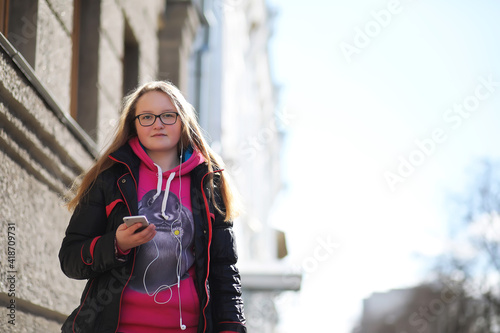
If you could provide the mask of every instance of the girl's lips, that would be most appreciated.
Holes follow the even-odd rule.
[[[154,134],[153,137],[159,137],[166,136],[166,134]]]

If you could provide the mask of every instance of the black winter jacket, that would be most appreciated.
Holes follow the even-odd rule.
[[[128,282],[133,278],[136,249],[132,250],[124,259],[115,256],[115,232],[125,216],[138,215],[137,189],[140,160],[127,144],[108,157],[117,162],[109,169],[100,174],[88,193],[82,199],[72,215],[60,250],[59,257],[62,270],[70,278],[88,280],[81,298],[81,303],[71,314],[62,327],[62,332],[78,332],[93,333],[98,332],[113,333],[117,331],[121,306],[121,296]],[[206,180],[210,177],[206,164],[201,164],[190,172],[192,208],[195,228],[194,245],[196,274],[195,281],[200,302],[200,313],[198,333],[209,333],[225,331],[246,332],[241,291],[240,275],[235,265],[237,261],[237,254],[231,222],[224,222],[224,217],[214,208]],[[214,172],[215,197],[218,207],[224,207],[217,186],[218,174]]]

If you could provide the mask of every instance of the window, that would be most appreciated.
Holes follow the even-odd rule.
[[[0,0],[0,28],[2,33],[7,37],[10,42],[22,55],[33,68],[35,64],[37,27],[38,9],[38,0],[26,0],[20,1]]]
[[[97,86],[98,78],[98,60],[100,17],[100,1],[96,0],[74,0],[74,9],[73,32],[72,37],[73,47],[71,81],[71,97],[70,112],[72,116],[88,134],[92,139],[97,140],[97,121],[98,99],[98,90]]]
[[[138,85],[139,69],[139,50],[138,43],[128,22],[129,21],[125,21],[124,44],[123,69],[123,95],[126,95]]]
[[[8,11],[8,7],[9,1],[7,0],[0,0],[0,33],[7,35],[8,19],[8,14],[7,16]]]
[[[75,119],[77,119],[78,91],[78,71],[79,49],[80,23],[80,12],[81,0],[74,0],[73,24],[72,39],[72,53],[71,76],[70,109],[70,115]]]

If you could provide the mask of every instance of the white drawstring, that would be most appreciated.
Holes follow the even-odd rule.
[[[167,181],[166,187],[165,189],[164,196],[162,204],[161,213],[164,219],[167,220],[168,220],[168,216],[165,214],[166,210],[167,202],[170,191],[170,185],[172,181],[175,176],[175,172],[172,172],[169,177]]]
[[[162,217],[166,220],[168,220],[168,216],[166,214],[165,215],[168,198],[170,191],[170,185],[172,181],[175,176],[175,172],[172,172],[167,180],[166,187],[164,193],[164,197],[162,203],[161,209],[161,213]],[[156,200],[161,193],[161,189],[163,180],[162,171],[161,167],[159,165],[155,164],[155,165],[158,169],[158,176],[157,191],[155,195],[153,197],[153,202]]]
[[[153,197],[153,202],[156,200],[161,193],[162,181],[163,181],[162,172],[163,174],[161,167],[158,165],[154,163],[158,170],[157,169],[158,174],[157,175],[158,179],[157,184],[157,191],[155,195]]]

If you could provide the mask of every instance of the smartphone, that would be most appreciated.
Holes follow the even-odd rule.
[[[143,225],[135,232],[139,232],[141,231],[149,225],[149,221],[148,221],[146,216],[142,215],[137,215],[139,216],[128,216],[123,218],[123,221],[126,223],[127,227],[131,227],[133,225],[137,223],[141,223]]]

